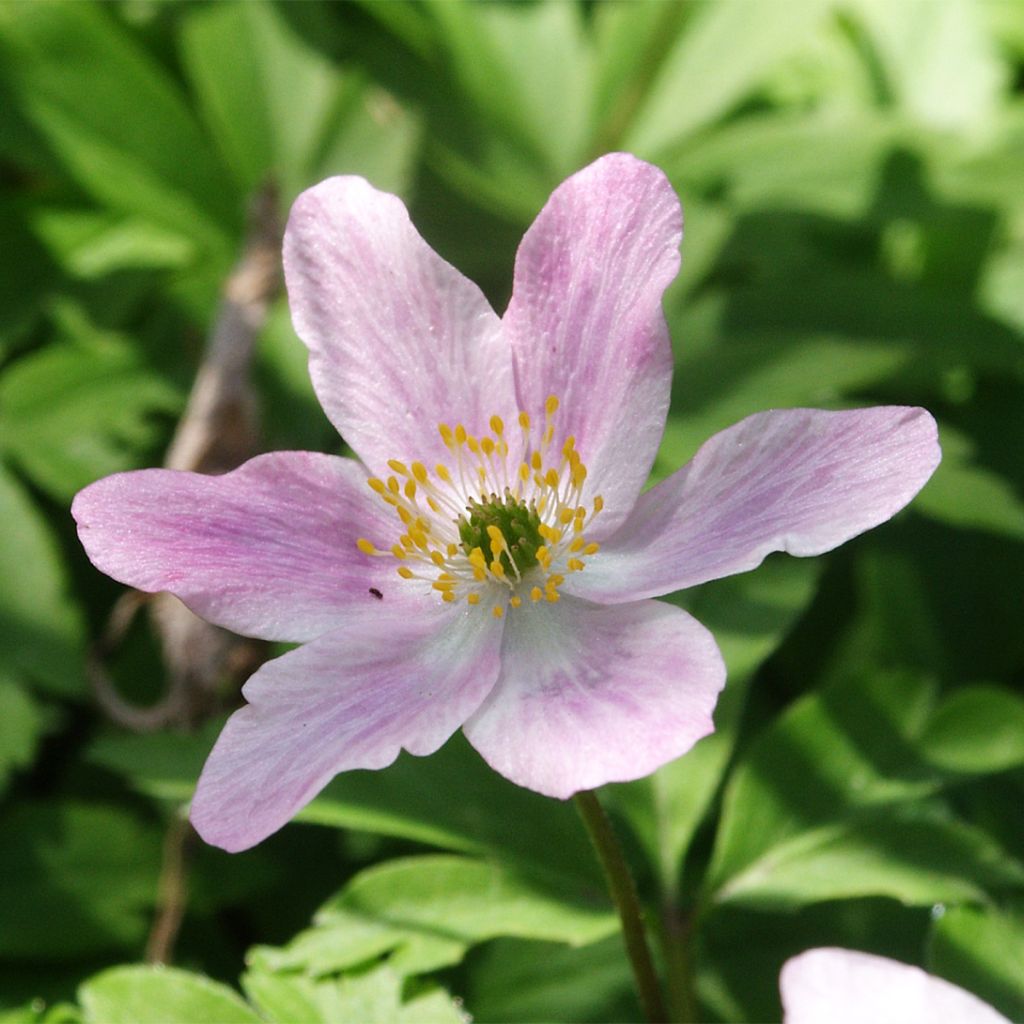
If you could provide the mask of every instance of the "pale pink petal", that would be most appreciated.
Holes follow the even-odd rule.
[[[780,974],[780,987],[785,1016],[783,1024],[1009,1024],[1008,1020],[974,995],[944,980],[928,974],[919,968],[883,957],[839,948],[811,949],[787,961]]]
[[[613,603],[663,594],[755,568],[770,552],[781,551],[800,556],[818,555],[891,518],[916,495],[937,466],[941,456],[934,419],[924,410],[906,407],[881,407],[841,412],[798,409],[757,413],[709,439],[687,466],[642,495],[628,521],[587,564],[585,571],[571,575],[564,589],[596,601]]]
[[[159,469],[116,474],[90,485],[77,495],[72,507],[81,541],[92,561],[102,571],[125,584],[147,592],[171,591],[202,617],[237,632],[266,639],[300,641],[313,638],[338,625],[349,607],[383,603],[369,591],[376,588],[389,604],[409,601],[415,590],[395,575],[392,559],[367,557],[355,547],[360,535],[383,546],[396,533],[392,517],[367,486],[365,469],[353,460],[315,453],[285,452],[259,456],[229,474],[213,476]]]
[[[295,330],[310,349],[311,380],[327,416],[373,472],[385,475],[387,459],[420,460],[429,468],[451,457],[438,435],[437,424],[462,422],[471,433],[485,432],[492,413],[511,423],[517,413],[510,357],[498,319],[479,288],[433,252],[412,225],[405,207],[399,198],[376,190],[360,177],[334,177],[301,194],[292,208],[284,240],[284,267]],[[510,441],[518,445],[518,436],[510,431]]]
[[[249,704],[233,714],[223,730],[203,770],[192,805],[191,820],[204,840],[232,852],[251,847],[281,827],[338,772],[354,769],[380,769],[391,763],[402,749],[422,756],[437,750],[485,698],[498,673],[502,623],[492,617],[434,601],[412,616],[383,602],[347,615],[343,627],[264,665],[242,689]]]
[[[711,634],[688,614],[670,605],[655,601],[611,607],[594,606],[569,598],[554,604],[524,605],[508,615],[503,647],[501,674],[489,697],[463,728],[468,739],[495,770],[515,783],[559,799],[609,782],[638,779],[689,750],[700,738],[714,730],[711,714],[725,679],[725,667]]]
[[[678,200],[662,171],[627,154],[609,154],[571,177],[557,188],[521,242],[516,261],[513,296],[503,321],[513,351],[518,392],[523,408],[536,415],[550,393],[562,401],[557,420],[560,438],[571,433],[589,473],[586,499],[601,493],[606,509],[591,532],[599,538],[626,517],[649,472],[662,435],[669,399],[672,355],[661,303],[663,291],[678,273],[682,218]]]

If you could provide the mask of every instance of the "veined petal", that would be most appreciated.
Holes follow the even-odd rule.
[[[712,437],[686,466],[641,496],[627,523],[602,545],[601,552],[563,588],[594,601],[613,603],[659,595],[755,568],[772,551],[804,556],[820,554],[891,518],[919,492],[941,459],[935,422],[925,410],[906,407],[879,407],[837,412],[807,409],[781,410],[755,414]]]
[[[422,756],[438,749],[485,698],[498,673],[502,624],[491,617],[433,604],[414,616],[379,601],[374,607],[347,614],[344,626],[263,666],[242,689],[249,703],[230,718],[206,762],[191,808],[191,821],[205,841],[233,852],[251,847],[280,828],[338,772],[354,769],[380,769],[391,763],[402,748]]]
[[[359,177],[333,177],[302,193],[293,206],[284,239],[284,268],[295,330],[310,349],[310,372],[315,390],[328,417],[359,456],[377,475],[387,475],[387,459],[418,460],[430,468],[451,458],[438,433],[438,423],[460,420],[471,433],[483,433],[493,413],[514,424],[517,411],[510,355],[498,319],[478,287],[438,256],[417,233],[400,198],[378,191]]]
[[[336,627],[351,606],[406,603],[417,596],[396,577],[390,560],[368,557],[355,547],[358,536],[389,536],[394,530],[386,511],[366,485],[365,469],[353,460],[306,452],[279,452],[259,456],[221,477],[154,468],[114,475],[90,485],[76,496],[72,508],[82,544],[96,567],[124,584],[149,592],[168,591],[182,599],[196,614],[236,632],[271,640],[304,641]],[[385,600],[377,600],[369,589],[379,590]]]
[[[807,951],[787,961],[780,974],[780,987],[784,1011],[784,1024],[1009,1024],[1008,1020],[977,997],[945,980],[928,974],[919,968],[883,957],[839,948],[820,948]]]
[[[513,296],[502,323],[513,350],[518,395],[525,410],[542,409],[547,394],[560,397],[559,428],[575,437],[576,447],[589,472],[583,503],[600,493],[606,506],[595,532],[598,540],[626,517],[647,477],[661,438],[668,406],[672,366],[671,348],[661,305],[663,291],[678,273],[683,218],[677,198],[662,171],[627,154],[609,154],[566,180],[555,191],[521,242],[516,261]]]
[[[651,601],[609,608],[565,598],[555,605],[523,606],[507,619],[500,678],[486,701],[463,728],[468,739],[494,769],[515,783],[559,799],[609,782],[638,779],[689,750],[697,740],[713,731],[711,714],[725,679],[725,667],[711,634],[691,616],[668,604]]]

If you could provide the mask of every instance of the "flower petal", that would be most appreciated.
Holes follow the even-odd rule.
[[[360,177],[333,177],[302,193],[293,205],[284,240],[284,266],[294,326],[309,348],[311,378],[324,411],[354,450],[377,475],[387,474],[387,459],[420,460],[429,468],[451,457],[438,435],[437,424],[460,419],[471,432],[484,432],[493,413],[512,423],[517,413],[510,356],[498,319],[480,289],[432,251],[413,226],[400,198],[376,190]]]
[[[636,779],[688,751],[698,739],[713,731],[711,713],[725,678],[725,667],[711,634],[688,614],[668,604],[653,601],[613,607],[596,606],[568,598],[555,605],[545,603],[519,608],[509,615],[503,644],[501,675],[487,700],[463,728],[468,739],[494,769],[515,783],[559,799],[609,782]]]
[[[521,243],[516,260],[513,296],[503,321],[513,352],[519,401],[531,414],[541,410],[549,393],[560,397],[559,434],[576,436],[576,447],[589,471],[586,499],[601,493],[606,507],[591,533],[601,537],[625,519],[649,473],[662,433],[668,407],[672,365],[671,347],[661,305],[663,291],[679,271],[682,216],[677,198],[662,171],[627,154],[608,154],[558,186]]]
[[[205,619],[244,634],[274,640],[303,641],[335,628],[350,605],[383,604],[369,590],[377,589],[389,605],[416,596],[395,574],[390,559],[367,557],[355,547],[360,535],[383,542],[395,532],[390,516],[366,485],[365,469],[353,460],[305,452],[263,454],[222,477],[159,469],[116,474],[90,485],[77,495],[72,507],[81,541],[92,561],[102,571],[125,584],[149,592],[169,590]]]
[[[807,951],[787,961],[779,975],[785,1024],[1009,1024],[1008,1020],[974,995],[942,979],[928,974],[919,968],[876,955],[836,948],[820,948]]]
[[[250,847],[280,828],[338,772],[355,769],[380,769],[391,763],[402,748],[420,756],[436,751],[483,700],[498,674],[502,624],[493,618],[434,602],[413,616],[381,602],[348,615],[343,627],[264,665],[242,689],[249,704],[233,714],[223,730],[203,770],[192,805],[191,820],[205,841],[233,852]]]
[[[630,518],[580,573],[573,574],[562,588],[592,600],[613,603],[663,594],[754,568],[774,550],[804,557],[825,552],[892,517],[909,502],[929,478],[941,458],[935,422],[925,410],[906,407],[881,407],[841,412],[799,409],[757,413],[712,437],[686,466],[641,496]]]

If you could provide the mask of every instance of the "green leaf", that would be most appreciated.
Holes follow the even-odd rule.
[[[67,273],[90,281],[120,271],[135,271],[143,269],[176,269],[186,267],[196,259],[196,247],[181,233],[134,216],[126,216],[115,211],[47,206],[35,209],[30,218],[33,229]]]
[[[770,862],[775,848],[818,827],[829,827],[864,808],[920,798],[934,791],[939,783],[920,766],[909,736],[916,722],[930,707],[932,688],[928,678],[892,675],[845,680],[798,700],[761,733],[732,776],[725,795],[708,884],[715,891],[762,861]]]
[[[627,130],[656,78],[666,57],[686,20],[698,12],[695,4],[668,4],[653,0],[635,0],[628,4],[598,4],[590,11],[595,62],[593,97],[591,105],[593,141],[590,148],[594,153],[619,148],[622,134]]]
[[[814,114],[785,110],[756,114],[722,124],[692,140],[679,154],[664,162],[664,168],[683,193],[727,190],[728,204],[738,211],[754,213],[766,209],[813,211],[841,218],[861,218],[874,203],[880,173],[900,137],[901,125],[875,111],[830,111]]]
[[[734,902],[767,907],[793,907],[825,900],[887,895],[908,905],[925,906],[943,902],[986,902],[990,891],[1024,885],[1024,867],[980,830],[948,818],[923,806],[910,809],[884,808],[858,813],[846,820],[800,833],[777,844],[722,885],[714,896],[719,903]]]
[[[0,846],[0,955],[10,958],[63,960],[94,953],[132,950],[145,936],[151,902],[155,897],[160,858],[160,836],[125,810],[98,804],[55,802],[9,806],[0,818],[4,841]]]
[[[1024,917],[990,908],[960,906],[946,909],[936,917],[933,928],[930,951],[930,966],[935,972],[983,998],[1013,1021],[1024,1018]]]
[[[563,879],[596,883],[600,877],[585,833],[571,805],[545,798],[507,782],[488,767],[459,734],[427,759],[403,755],[391,766],[378,772],[356,771],[339,774],[312,803],[298,813],[295,820],[392,836],[470,854],[485,854]],[[109,735],[93,744],[88,759],[127,776],[139,790],[159,798],[183,802],[190,798],[204,760],[221,725],[212,721],[200,733],[189,735],[130,736]],[[517,821],[516,830],[508,830],[509,820]]]
[[[948,771],[970,774],[981,774],[1001,771],[1024,764],[1024,699],[1008,690],[992,686],[978,685],[957,690],[941,703],[930,718],[920,739],[920,752],[930,764]]]
[[[138,466],[138,451],[150,448],[161,432],[158,417],[176,413],[182,406],[182,395],[163,378],[146,366],[136,346],[121,336],[96,332],[77,312],[64,312],[61,326],[75,341],[53,344],[19,359],[0,378],[0,444],[37,484],[64,503],[78,490],[102,476]]]
[[[611,937],[580,949],[499,938],[481,950],[466,981],[466,1005],[473,1010],[475,1020],[512,1022],[535,1021],[631,1021],[643,1019],[632,990],[632,979],[620,936]]]
[[[0,1024],[40,1024],[41,1018],[39,1013],[31,1004],[29,1005],[15,1009],[5,1010],[0,1010]]]
[[[372,83],[353,76],[346,80],[344,111],[327,121],[315,161],[308,173],[308,180],[316,180],[340,173],[362,175],[380,189],[406,195],[414,186],[418,172],[423,131],[421,120],[407,108],[400,106],[390,94]]]
[[[839,397],[882,381],[908,360],[910,347],[886,341],[852,340],[835,337],[796,336],[786,339],[767,336],[741,338],[682,360],[677,371],[677,396],[662,441],[654,476],[664,476],[691,459],[701,444],[715,433],[757,411],[772,408],[835,405]]]
[[[5,585],[0,590],[0,660],[7,671],[18,674],[55,692],[68,696],[79,694],[84,689],[84,627],[78,608],[67,597],[67,578],[58,548],[43,518],[15,478],[0,464],[0,573]]]
[[[404,1003],[402,997],[402,977],[385,965],[332,980],[250,971],[241,980],[246,993],[268,1019],[276,1024],[346,1024],[465,1024],[465,1018],[447,994],[438,989],[427,991]]]
[[[259,950],[251,962],[272,971],[299,970],[318,976],[344,970],[392,950],[398,950],[389,962],[393,970],[415,974],[460,961],[467,947],[502,935],[583,945],[615,932],[618,920],[602,899],[557,887],[498,864],[447,855],[429,855],[388,862],[362,872],[316,914],[313,929],[299,935],[285,950]]]
[[[793,0],[784,4],[751,4],[743,0],[722,0],[701,4],[675,42],[647,98],[625,136],[625,147],[659,160],[666,149],[696,129],[724,115],[749,95],[781,59],[794,51],[815,31],[831,4],[830,0]]]
[[[966,436],[944,424],[940,436],[943,458],[933,477],[915,501],[915,510],[954,527],[988,530],[1024,541],[1024,502],[1019,498],[1010,481],[974,461],[971,441]]]
[[[224,723],[223,718],[209,721],[193,732],[160,732],[147,735],[130,734],[120,730],[103,732],[89,747],[85,757],[86,761],[121,775],[138,791],[155,799],[184,803],[190,799],[205,759]]]
[[[0,71],[25,116],[58,157],[69,175],[100,204],[145,217],[198,239],[206,246],[224,248],[226,233],[238,230],[243,210],[229,186],[229,180],[172,81],[117,20],[112,10],[98,5],[37,3],[0,7]]]
[[[500,133],[532,159],[540,169],[559,175],[572,171],[581,160],[588,119],[590,64],[577,5],[547,2],[520,6],[450,4],[443,1],[429,5],[439,27],[439,41],[446,49],[451,68],[461,90],[492,136]]]
[[[326,920],[336,910],[421,930],[436,929],[460,941],[477,942],[500,935],[564,942],[575,945],[586,944],[615,931],[617,918],[602,898],[582,900],[578,895],[545,885],[503,865],[449,855],[433,855],[398,860],[364,871],[320,912]]]
[[[382,772],[348,772],[336,777],[299,816],[302,820],[402,837],[469,854],[485,854],[565,878],[594,880],[599,877],[587,838],[573,808],[566,802],[550,800],[508,782],[489,768],[459,733],[430,758],[403,757]],[[509,821],[516,821],[516,829],[509,829]]]
[[[985,8],[968,0],[945,0],[941,5],[882,4],[861,0],[850,5],[859,15],[877,49],[892,95],[906,112],[926,124],[949,131],[974,129],[983,135],[990,123],[1009,70],[1000,61],[996,43],[987,29]]]
[[[11,775],[18,770],[31,764],[39,742],[46,729],[46,720],[41,707],[24,689],[13,681],[0,675],[0,771],[0,795],[4,790]]]
[[[79,990],[79,997],[84,1013],[84,1024],[198,1024],[205,1022],[220,1024],[261,1024],[261,1018],[231,989],[206,977],[170,967],[127,966],[112,968],[85,981]]]
[[[287,195],[304,185],[330,118],[336,120],[347,83],[328,59],[297,34],[287,18],[274,4],[243,2],[198,6],[189,11],[182,28],[182,55],[200,102],[200,111],[230,165],[243,192],[251,192],[271,176],[282,182]]]

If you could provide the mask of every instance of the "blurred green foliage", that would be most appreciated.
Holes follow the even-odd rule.
[[[332,173],[359,173],[405,197],[424,236],[504,307],[517,238],[559,180],[603,151],[626,148],[666,169],[687,210],[684,270],[665,302],[678,360],[672,410],[655,475],[680,467],[708,435],[757,409],[791,405],[925,404],[940,420],[945,459],[931,484],[898,520],[813,563],[774,558],[755,573],[676,596],[718,635],[731,672],[713,736],[645,781],[610,788],[606,799],[624,833],[653,922],[690,929],[701,1014],[718,1021],[778,1019],[776,976],[784,958],[812,945],[846,945],[913,960],[973,990],[1010,1016],[1024,1016],[1024,293],[1024,6],[1014,2],[839,0],[473,3],[4,2],[0,7],[0,1022],[459,1021],[461,1005],[479,1021],[634,1019],[638,1012],[610,914],[572,809],[505,784],[458,737],[436,757],[336,779],[295,824],[257,849],[234,857],[193,845],[187,862],[188,898],[173,970],[138,966],[160,894],[164,835],[180,814],[218,723],[191,734],[129,735],[103,720],[86,689],[85,658],[119,591],[89,566],[72,531],[67,504],[79,486],[115,470],[159,464],[197,366],[254,192],[272,181],[284,214],[298,190]],[[266,446],[339,449],[305,379],[304,356],[281,299],[271,311],[258,355]],[[153,639],[143,636],[113,666],[129,695],[151,694],[159,676]]]

